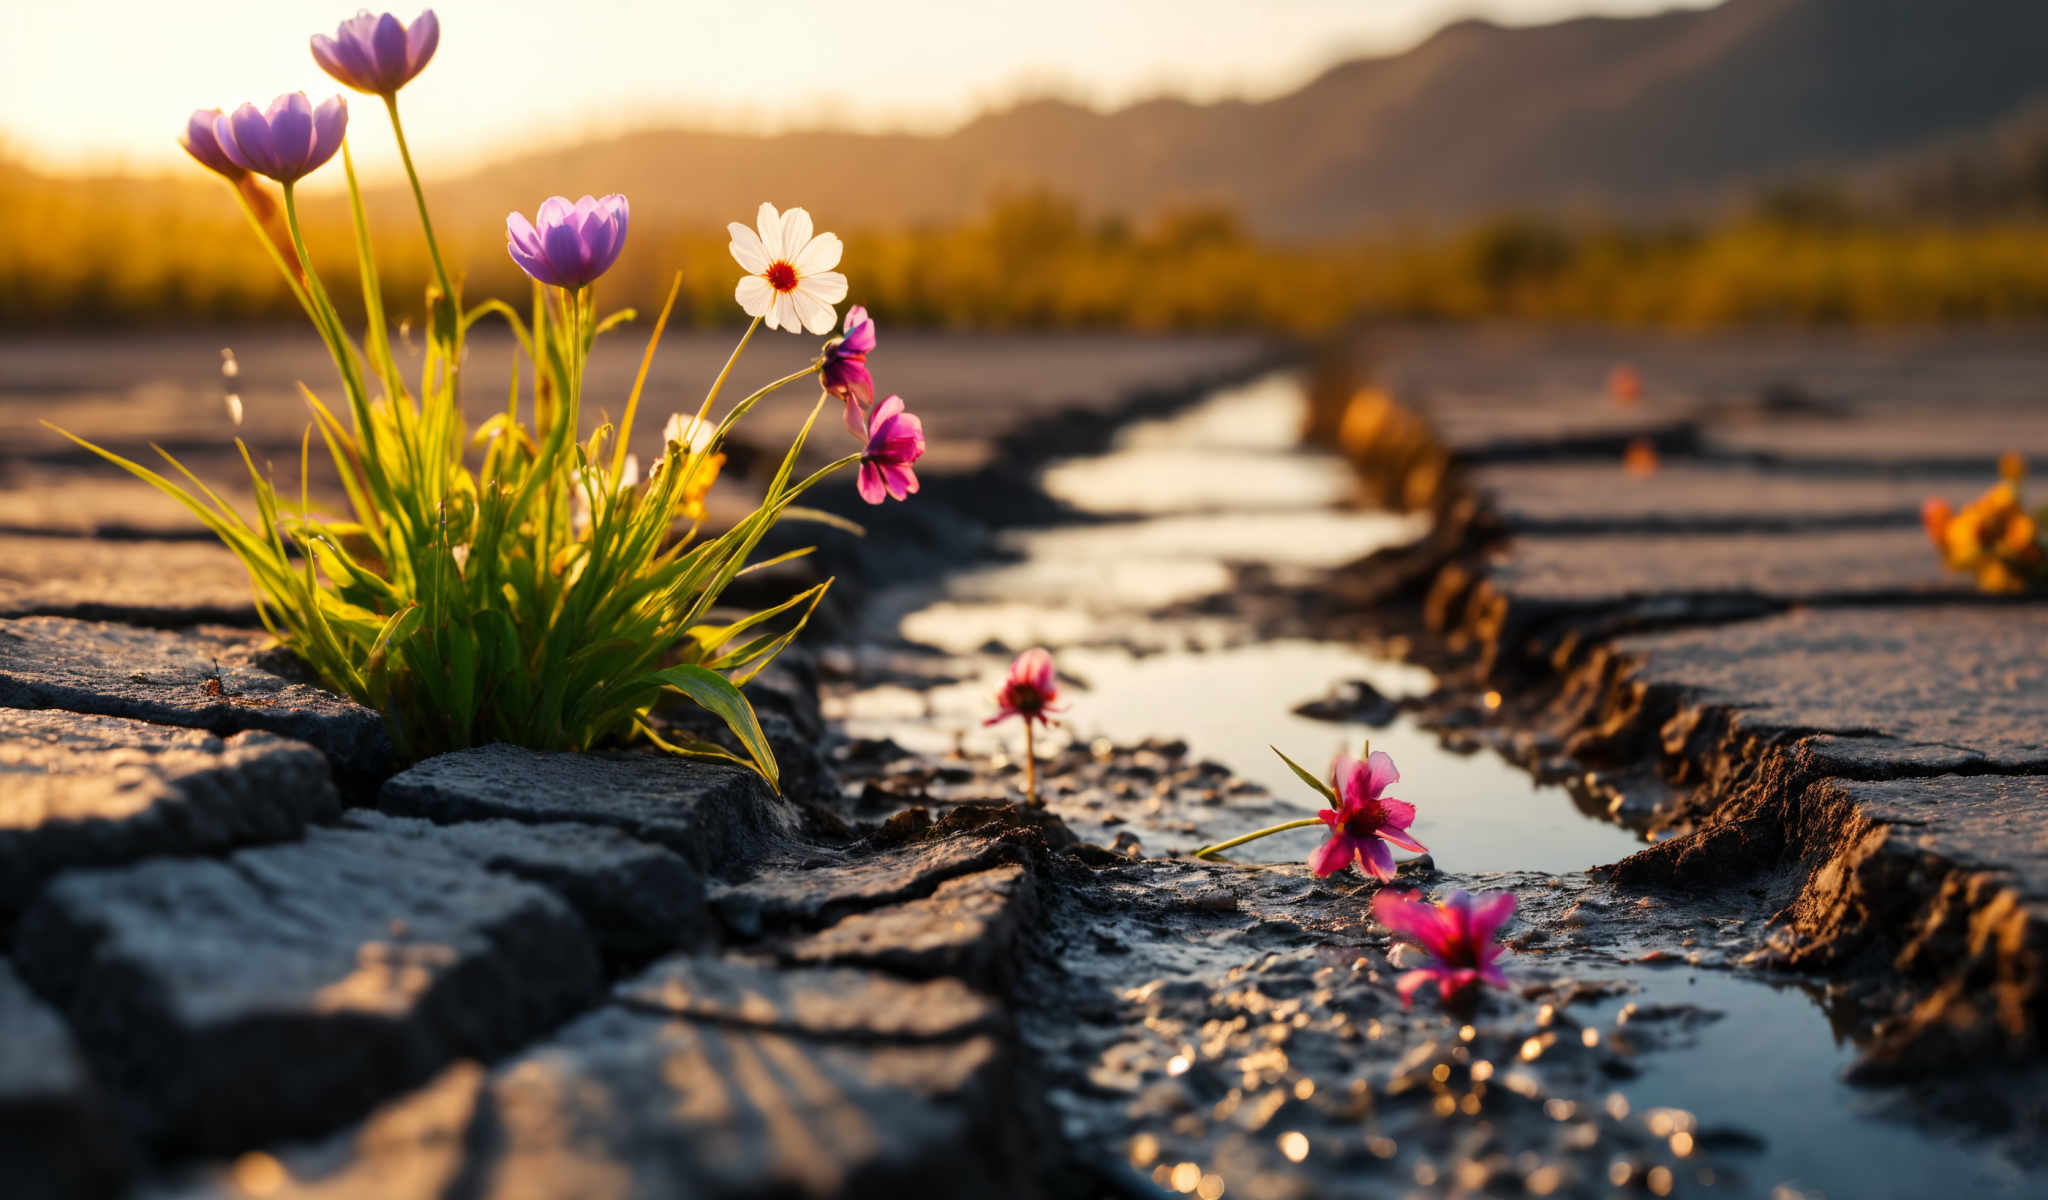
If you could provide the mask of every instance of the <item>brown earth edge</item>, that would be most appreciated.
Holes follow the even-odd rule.
[[[1353,622],[1441,672],[1443,688],[1413,708],[1448,740],[1485,742],[1657,839],[1649,847],[1593,873],[1620,891],[1674,899],[1721,895],[1738,908],[1769,911],[1773,935],[1748,958],[1751,964],[1831,974],[1865,1037],[1854,1077],[1872,1081],[1930,1077],[1962,1068],[2038,1057],[2048,1014],[2048,926],[2038,853],[2048,811],[2048,690],[2038,660],[2048,626],[2040,603],[1972,595],[1961,581],[1846,581],[1805,591],[1769,578],[1641,583],[1564,599],[1529,584],[1520,537],[1532,534],[1539,558],[1562,537],[1650,531],[1745,536],[1801,525],[1797,514],[1681,514],[1660,528],[1653,496],[1586,501],[1589,515],[1544,525],[1526,516],[1533,496],[1521,460],[1599,462],[1619,481],[1621,450],[1638,439],[1661,451],[1675,492],[1694,461],[1740,485],[1750,456],[1698,441],[1702,423],[1660,411],[1594,414],[1596,429],[1476,442],[1460,432],[1475,414],[1455,394],[1448,413],[1407,401],[1326,363],[1316,389],[1309,437],[1339,444],[1379,502],[1431,510],[1436,524],[1423,543],[1381,551],[1337,573],[1327,597],[1309,599],[1299,620]],[[1976,745],[1920,744],[1896,728],[1785,720],[1777,695],[1740,689],[1740,673],[1702,680],[1663,669],[1670,644],[1746,639],[1753,655],[1808,653],[1776,636],[1792,625],[1831,631],[1911,630],[1922,612],[1939,618],[1913,637],[1950,638],[1917,663],[1921,698],[1971,711],[2007,752],[1975,754]],[[1831,513],[1813,521],[1824,538],[1847,538],[1868,523],[1921,574],[1940,575],[1910,503],[1883,514]],[[1878,464],[1895,489],[1935,492],[1969,464],[1977,491],[1994,479],[1987,452]],[[1854,477],[1856,464],[1787,459],[1829,481]],[[2001,694],[1987,716],[1970,703],[1976,684]],[[2048,432],[2038,417],[2014,425],[2016,440]]]

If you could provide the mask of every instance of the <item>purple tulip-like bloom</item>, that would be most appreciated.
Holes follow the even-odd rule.
[[[869,504],[880,505],[887,496],[902,500],[919,489],[919,483],[911,466],[925,451],[925,439],[920,418],[905,411],[905,404],[899,396],[891,395],[875,407],[865,433],[866,444],[862,454],[857,484],[858,494]]]
[[[551,197],[541,205],[533,222],[517,211],[507,216],[508,252],[521,269],[541,283],[573,289],[592,283],[612,266],[624,244],[628,228],[629,206],[624,195],[612,194],[597,200],[587,194],[573,204],[562,196]]]
[[[288,186],[331,159],[341,145],[347,122],[346,101],[336,95],[314,109],[303,91],[277,96],[267,111],[247,103],[215,120],[214,133],[220,150],[233,164]]]
[[[238,181],[247,175],[246,170],[231,160],[223,151],[215,132],[216,122],[224,115],[220,108],[196,109],[189,118],[185,129],[178,140],[189,155],[206,168],[219,174],[231,181]]]
[[[425,10],[408,26],[391,13],[373,15],[366,10],[340,24],[332,38],[317,34],[311,38],[311,52],[322,69],[341,84],[364,93],[391,97],[425,67],[437,48],[439,32],[437,15],[431,9]]]
[[[845,401],[845,424],[856,437],[865,437],[866,411],[873,402],[873,379],[866,365],[866,357],[876,346],[875,324],[863,306],[855,305],[845,315],[842,336],[831,340],[825,346],[821,379],[825,391]]]

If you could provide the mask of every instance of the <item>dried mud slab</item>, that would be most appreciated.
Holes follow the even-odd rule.
[[[47,887],[16,930],[16,963],[40,993],[57,1001],[102,1078],[134,1099],[155,1142],[170,1147],[231,1152],[274,1138],[331,1129],[463,1056],[497,1054],[520,1044],[594,1000],[601,990],[596,949],[577,915],[551,891],[484,869],[453,853],[387,832],[319,829],[299,843],[242,850],[222,860],[161,858],[129,867],[67,873]]]
[[[249,626],[258,624],[250,579],[239,559],[228,549],[210,541],[106,541],[87,538],[28,536],[0,533],[0,618],[45,615],[163,627],[216,623]]]
[[[0,959],[0,1103],[0,1179],[5,1179],[8,1196],[22,1200],[61,1200],[118,1195],[131,1167],[125,1138],[62,1020],[28,990],[5,961]]]
[[[390,771],[393,747],[378,713],[313,685],[276,673],[256,637],[199,631],[172,632],[57,617],[0,618],[0,708],[67,710],[205,730],[224,735],[259,729],[308,743],[326,754],[338,774],[353,782],[381,778]]]
[[[632,837],[666,847],[703,872],[718,876],[738,869],[798,829],[798,813],[751,770],[722,764],[688,761],[662,753],[577,754],[545,753],[499,744],[432,757],[385,781],[377,802],[384,812],[444,822],[502,819],[537,824],[601,825],[621,830]]]
[[[341,806],[324,757],[310,745],[260,731],[221,737],[206,731],[53,710],[0,709],[0,913],[19,910],[47,878],[72,867],[113,865],[151,856],[219,853],[240,845],[296,839],[309,823],[334,818]]]

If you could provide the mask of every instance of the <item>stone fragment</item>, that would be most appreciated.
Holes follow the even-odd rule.
[[[686,1018],[833,1039],[908,1041],[948,1040],[1001,1030],[1004,1016],[994,1002],[954,978],[910,982],[873,971],[841,967],[787,967],[756,959],[678,955],[662,959],[639,976],[615,986],[613,999],[637,1008]]]
[[[700,871],[721,876],[740,872],[798,829],[796,810],[751,770],[653,752],[579,754],[543,753],[500,744],[435,756],[386,781],[377,801],[385,812],[448,823],[499,818],[539,824],[563,822],[609,826],[675,851]]]
[[[2040,740],[2041,718],[2048,705],[2048,659],[2032,650],[2048,644],[2048,610],[2035,606],[1929,605],[1879,608],[1803,609],[1755,621],[1622,638],[1615,647],[1632,665],[1630,679],[1653,688],[1673,689],[1686,708],[1728,710],[1742,731],[1765,737],[1795,737],[1815,773],[1868,779],[1908,773],[1967,772],[2037,772],[2048,768],[2048,747]]]
[[[928,894],[947,879],[1014,861],[1019,851],[999,839],[969,834],[888,849],[844,851],[817,848],[809,860],[781,863],[742,882],[714,890],[713,905],[729,927],[744,931],[828,921],[847,913]]]
[[[215,853],[240,845],[297,838],[309,822],[331,819],[341,807],[324,757],[309,745],[258,731],[222,738],[205,731],[52,710],[0,709],[0,914],[20,909],[46,878],[68,867],[118,864],[150,855]]]
[[[117,1195],[128,1169],[126,1145],[114,1124],[66,1027],[23,984],[4,960],[0,960],[0,1177],[9,1200],[63,1200]]]
[[[257,623],[251,580],[235,554],[213,541],[106,541],[74,537],[27,536],[0,533],[0,617],[47,615],[163,626],[186,626],[211,622],[252,626]]]
[[[717,936],[707,905],[703,876],[682,857],[658,845],[636,839],[613,827],[570,823],[540,824],[495,820],[436,825],[426,821],[358,810],[342,818],[343,827],[367,830],[451,852],[491,870],[524,879],[554,891],[580,914],[608,959],[630,961],[681,945],[693,945]]]
[[[1028,1167],[1008,1103],[1009,1060],[990,1037],[911,1045],[848,1043],[611,1006],[589,1014],[495,1070],[464,1063],[446,1071],[429,1086],[378,1111],[355,1130],[313,1146],[279,1150],[270,1197],[442,1196],[467,1200],[552,1200],[563,1197],[669,1198],[876,1197],[914,1192],[940,1196],[1009,1196]],[[231,1168],[180,1196],[243,1197]]]
[[[1020,864],[1010,864],[946,881],[927,897],[846,916],[829,927],[789,943],[782,954],[793,962],[861,964],[921,977],[948,976],[986,983],[1008,973],[1019,935],[1030,919],[1035,900],[1031,879]]]
[[[170,632],[55,617],[0,619],[0,707],[62,709],[208,730],[222,735],[260,729],[309,743],[325,753],[346,782],[380,778],[389,771],[393,750],[380,714],[311,684],[289,679],[269,668],[261,639],[202,631]]]
[[[443,849],[383,831],[315,829],[300,843],[241,850],[222,860],[158,859],[127,867],[69,873],[50,884],[17,928],[17,961],[26,979],[62,1006],[102,1078],[138,1100],[157,1140],[168,1146],[230,1153],[272,1138],[319,1133],[422,1081],[457,1058],[500,1054],[560,1021],[600,993],[598,958],[583,924],[559,898],[541,887],[486,870]]]

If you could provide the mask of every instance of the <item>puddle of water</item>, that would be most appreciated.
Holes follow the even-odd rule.
[[[1021,561],[957,574],[938,597],[901,609],[900,634],[956,656],[949,669],[961,682],[920,690],[889,684],[837,698],[835,715],[853,735],[888,736],[924,753],[1015,754],[1015,727],[982,728],[1011,652],[1034,643],[1053,647],[1066,680],[1067,723],[1049,739],[1137,741],[1156,736],[1186,740],[1193,758],[1214,758],[1307,816],[1321,803],[1267,748],[1273,743],[1314,770],[1366,735],[1395,758],[1404,776],[1395,793],[1419,808],[1413,831],[1447,872],[1571,872],[1624,857],[1642,845],[1632,832],[1579,811],[1562,787],[1542,785],[1489,751],[1457,755],[1404,717],[1380,730],[1315,721],[1290,712],[1342,680],[1363,679],[1391,698],[1427,692],[1435,683],[1424,669],[1376,659],[1349,645],[1295,639],[1246,644],[1247,631],[1222,618],[1155,620],[1153,610],[1230,587],[1229,562],[1310,568],[1332,566],[1424,533],[1422,522],[1341,508],[1351,493],[1342,463],[1294,450],[1303,400],[1298,379],[1284,374],[1224,392],[1188,413],[1128,429],[1106,455],[1049,467],[1046,486],[1079,509],[1146,519],[1015,533],[1006,542]],[[1609,1030],[1624,1003],[1688,1005],[1725,1014],[1637,1059],[1640,1074],[1615,1086],[1638,1113],[1660,1105],[1685,1109],[1703,1129],[1736,1129],[1763,1140],[1758,1149],[1714,1149],[1719,1177],[1709,1190],[1761,1197],[1918,1197],[1962,1190],[1989,1195],[2033,1194],[2019,1169],[1948,1134],[1930,1134],[1875,1111],[1886,1097],[1852,1088],[1841,1077],[1854,1055],[1806,992],[1730,972],[1632,967],[1614,976],[1641,990],[1594,1004],[1581,1015]],[[1265,838],[1233,853],[1243,861],[1300,861],[1320,839],[1319,828]]]
[[[1352,494],[1348,466],[1334,456],[1296,450],[1305,399],[1298,376],[1283,373],[1217,394],[1184,414],[1131,427],[1102,455],[1053,465],[1044,478],[1055,494],[1086,510],[1151,514],[1145,519],[1014,532],[1003,541],[1018,561],[960,572],[945,582],[942,596],[900,616],[899,635],[962,658],[968,682],[918,692],[892,686],[851,696],[837,712],[853,733],[893,736],[921,751],[1014,754],[1014,732],[979,727],[1007,663],[993,648],[1052,647],[1070,681],[1067,736],[1130,743],[1154,736],[1186,739],[1194,756],[1214,758],[1308,816],[1321,804],[1267,748],[1276,744],[1303,763],[1320,768],[1346,742],[1354,750],[1368,731],[1294,716],[1290,710],[1342,680],[1365,679],[1389,697],[1425,693],[1435,681],[1422,669],[1372,658],[1350,645],[1296,640],[1247,645],[1226,620],[1153,619],[1152,611],[1230,589],[1230,562],[1256,562],[1280,569],[1328,568],[1426,534],[1426,518],[1340,508]],[[1419,807],[1414,832],[1448,871],[1573,871],[1624,857],[1641,846],[1634,833],[1578,812],[1562,787],[1544,786],[1489,751],[1459,756],[1404,719],[1374,735],[1405,772],[1398,795]],[[1306,829],[1251,844],[1235,853],[1246,861],[1301,860],[1317,842],[1316,830]]]
[[[1692,1041],[1638,1057],[1641,1074],[1615,1086],[1637,1113],[1660,1104],[1690,1111],[1702,1129],[1734,1128],[1764,1139],[1755,1152],[1718,1151],[1717,1162],[1742,1171],[1742,1193],[1781,1197],[1780,1186],[1808,1200],[1895,1200],[1952,1194],[2039,1195],[2040,1179],[2027,1177],[2017,1166],[1947,1133],[1935,1133],[1878,1111],[1885,1094],[1852,1087],[1842,1079],[1856,1049],[1836,1036],[1814,998],[1800,987],[1722,971],[1640,967],[1621,976],[1643,990],[1590,1007],[1583,1016],[1609,1030],[1624,1003],[1690,1005],[1724,1015],[1693,1030]]]

